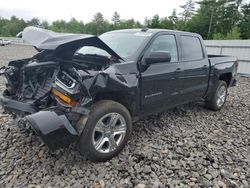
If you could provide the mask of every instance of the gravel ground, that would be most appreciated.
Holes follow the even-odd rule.
[[[92,163],[81,156],[74,146],[51,153],[31,131],[16,126],[8,115],[4,114],[0,115],[0,187],[101,187],[135,187],[139,188],[148,187],[242,187],[246,188],[250,187],[250,83],[248,78],[239,78],[238,86],[230,89],[226,105],[221,111],[217,112],[210,111],[197,104],[192,104],[179,107],[157,115],[151,116],[134,124],[134,130],[128,146],[123,150],[119,156],[106,163]],[[0,64],[5,65],[11,59],[16,59],[30,56],[36,52],[30,47],[26,46],[12,45],[0,48]],[[0,88],[4,87],[1,79]]]

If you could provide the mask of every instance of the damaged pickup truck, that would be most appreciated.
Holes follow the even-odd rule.
[[[41,138],[46,145],[52,150],[67,146],[76,140],[79,144],[79,149],[81,153],[91,160],[96,162],[108,160],[117,155],[126,145],[132,130],[132,122],[148,115],[157,113],[176,106],[195,101],[204,101],[206,106],[213,110],[221,110],[226,100],[228,87],[235,85],[238,64],[236,58],[225,56],[215,56],[207,55],[201,36],[193,33],[155,29],[133,29],[108,32],[98,37],[90,35],[58,33],[34,27],[26,27],[22,33],[23,40],[36,48],[38,52],[33,58],[10,61],[8,67],[2,67],[1,71],[6,83],[6,90],[2,93],[0,101],[5,111],[12,114],[15,118],[24,119]]]

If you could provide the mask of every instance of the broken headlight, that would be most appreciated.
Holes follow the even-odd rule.
[[[60,71],[56,77],[56,79],[52,93],[56,98],[58,102],[72,106],[75,106],[78,101],[79,101],[81,97],[80,92],[80,85],[74,78],[64,71]]]
[[[57,76],[57,81],[62,84],[66,87],[69,88],[73,88],[75,86],[76,82],[70,75],[63,71],[60,71]]]
[[[60,88],[64,90],[70,94],[73,95],[79,92],[80,88],[80,86],[77,81],[64,71],[60,71],[57,76],[56,79],[55,85]]]

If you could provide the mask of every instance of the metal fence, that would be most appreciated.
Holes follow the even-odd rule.
[[[250,74],[250,40],[205,40],[205,45],[207,49],[207,53],[209,54],[220,55],[229,55],[234,56],[238,58],[239,66],[238,72],[242,74]]]

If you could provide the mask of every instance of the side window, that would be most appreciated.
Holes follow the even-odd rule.
[[[171,56],[171,62],[176,62],[178,61],[178,57],[177,48],[175,37],[174,35],[160,35],[154,40],[149,48],[150,53],[151,52],[156,51],[166,51],[170,52]]]
[[[181,36],[182,46],[183,46],[182,53],[182,59],[183,61],[187,61],[198,60],[203,58],[203,52],[200,40],[198,37],[188,36]]]

